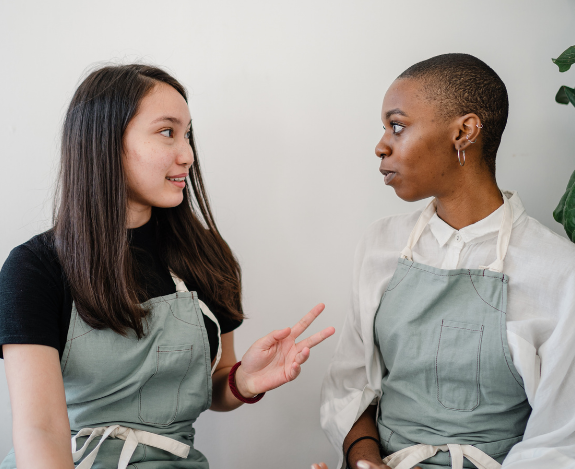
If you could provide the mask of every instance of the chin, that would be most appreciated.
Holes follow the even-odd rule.
[[[397,196],[403,200],[407,202],[414,202],[428,198],[430,195],[412,188],[393,187]]]
[[[182,194],[178,197],[174,197],[164,198],[161,200],[156,201],[152,205],[159,208],[171,208],[175,207],[179,205],[183,202],[184,196],[183,198],[183,194]]]

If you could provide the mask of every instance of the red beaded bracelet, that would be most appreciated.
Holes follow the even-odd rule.
[[[232,368],[229,373],[228,377],[228,381],[230,389],[235,397],[239,400],[244,403],[252,404],[257,402],[262,399],[266,392],[261,393],[251,398],[247,398],[243,397],[237,388],[235,380],[235,375],[237,368],[241,365],[241,361],[238,361]]]

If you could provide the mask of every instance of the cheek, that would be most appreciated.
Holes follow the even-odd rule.
[[[124,158],[124,164],[129,191],[139,199],[145,199],[149,201],[162,193],[166,182],[165,178],[174,160],[168,151],[158,151],[150,145],[142,145],[132,149]]]
[[[408,138],[406,138],[402,147],[402,162],[405,170],[418,175],[424,179],[431,176],[440,171],[443,164],[442,161],[446,150],[445,145],[442,139],[424,133],[419,135]]]

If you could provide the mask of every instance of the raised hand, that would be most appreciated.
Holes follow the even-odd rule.
[[[247,397],[269,391],[295,379],[301,373],[301,366],[309,357],[311,349],[335,333],[334,327],[329,327],[297,343],[296,339],[303,333],[324,309],[325,305],[320,303],[309,312],[294,327],[275,331],[256,341],[242,357],[242,363],[236,372],[236,383],[241,393]]]

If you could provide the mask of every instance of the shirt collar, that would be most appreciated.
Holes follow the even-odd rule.
[[[499,230],[503,215],[503,205],[483,219],[458,231],[439,218],[436,212],[429,222],[429,228],[441,247],[442,247],[457,233],[461,234],[462,240],[466,243],[470,243],[483,241],[483,238],[491,237],[497,234]],[[525,211],[524,207],[516,191],[504,191],[504,204],[510,203],[513,209],[513,220],[515,224]]]

